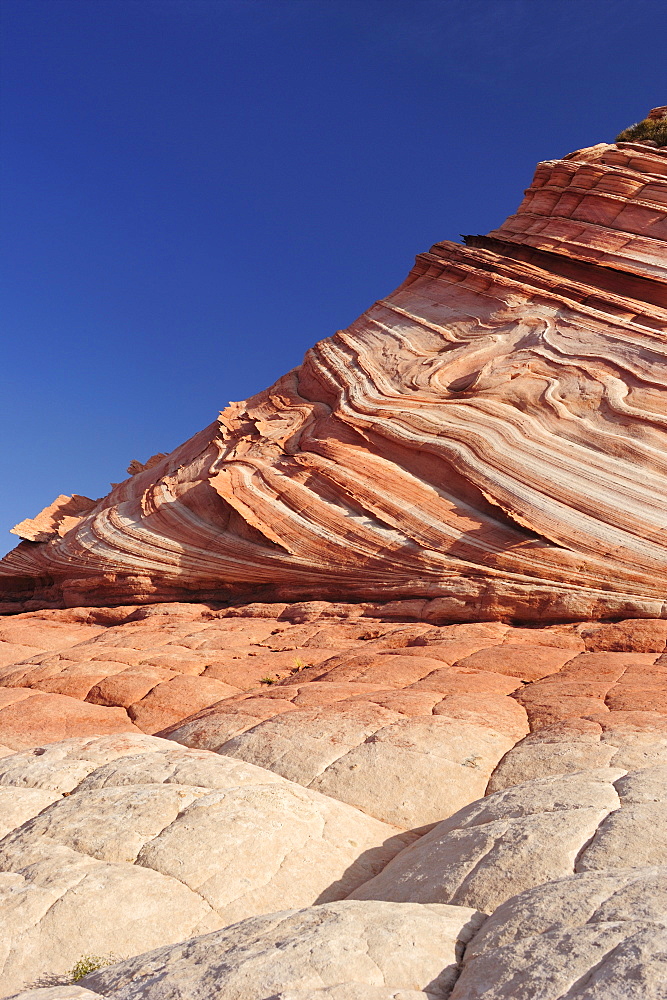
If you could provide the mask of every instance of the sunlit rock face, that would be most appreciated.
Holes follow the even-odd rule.
[[[182,600],[361,600],[428,599],[431,621],[490,619],[534,621],[666,616],[667,560],[667,149],[623,143],[601,144],[540,165],[518,213],[487,237],[468,237],[466,246],[441,242],[419,257],[404,283],[350,326],[311,348],[301,365],[264,392],[225,409],[218,420],[166,457],[157,456],[97,503],[61,497],[34,520],[23,521],[17,530],[25,540],[0,563],[1,610]]]

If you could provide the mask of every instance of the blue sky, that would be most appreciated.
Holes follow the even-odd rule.
[[[4,475],[0,500],[0,553],[14,545],[6,530],[65,492],[102,497],[133,460],[171,449],[206,424],[228,403],[263,388],[298,363],[310,344],[344,326],[402,281],[416,254],[441,239],[491,230],[516,207],[538,161],[607,139],[667,99],[666,14],[656,0],[145,0],[3,0],[2,306],[0,460]]]

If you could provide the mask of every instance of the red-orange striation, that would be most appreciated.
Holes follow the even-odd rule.
[[[445,242],[420,255],[404,284],[347,328],[309,350],[302,364],[264,392],[225,409],[218,420],[170,454],[147,464],[90,509],[62,503],[16,528],[25,540],[0,563],[1,611],[183,600],[306,600],[389,601],[412,598],[419,607],[411,617],[437,623],[489,619],[520,622],[667,617],[667,337],[667,149],[623,143],[601,144],[541,164],[518,212],[487,237],[468,237],[466,246]]]

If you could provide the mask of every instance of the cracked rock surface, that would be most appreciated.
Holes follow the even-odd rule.
[[[286,991],[338,987],[345,983],[376,988],[377,997],[402,989],[427,992],[434,1000],[448,997],[458,972],[458,959],[463,946],[483,921],[483,917],[471,908],[431,905],[352,901],[282,912],[243,921],[235,926],[116,965],[86,978],[93,989],[108,997],[129,998],[161,994],[164,971],[168,967],[168,995],[175,1000],[210,1000],[212,987],[229,1000],[244,1000],[249,996],[266,997]]]
[[[463,971],[451,995],[451,1000],[613,1000],[658,1000],[666,995],[667,985],[667,867],[658,867],[578,874],[528,890],[507,901],[490,916],[465,952]]]
[[[0,776],[0,788],[17,790],[25,812],[30,804],[35,815],[0,840],[0,909],[4,931],[0,945],[1,981],[9,987],[43,975],[64,974],[83,954],[133,954],[286,905],[301,906],[344,898],[360,883],[373,877],[411,837],[335,800],[292,783],[266,770],[209,753],[185,749],[157,738],[129,735],[54,744],[36,755],[29,751],[6,758]],[[39,793],[55,800],[44,806],[38,798],[25,802],[25,793]]]
[[[69,990],[62,980],[83,954],[126,960],[290,907],[306,914],[332,903],[414,908],[428,924],[438,907],[493,916],[512,902],[569,879],[653,870],[667,863],[665,788],[667,725],[660,660],[667,633],[661,622],[576,623],[528,629],[495,622],[444,625],[412,620],[404,603],[392,609],[311,602],[293,606],[256,605],[229,610],[187,605],[29,613],[8,620],[0,679],[0,733],[8,745],[0,761],[0,899],[4,933],[0,948],[4,990]],[[300,952],[308,985],[297,979],[266,985],[265,997],[299,1000],[407,1000],[446,996],[462,968],[468,980],[486,967],[471,953],[475,937],[455,945],[457,960],[435,990],[429,977],[323,980]],[[86,721],[48,709],[49,700],[125,715],[121,730],[91,735]],[[642,966],[658,963],[626,912],[622,929]],[[117,989],[152,1000],[170,997],[162,974],[141,992],[134,978]],[[231,995],[217,965],[203,978],[222,1000]],[[597,944],[581,954],[582,982],[593,975]],[[542,987],[539,974],[525,958],[526,996]],[[44,715],[17,710],[45,698]],[[647,983],[644,996],[664,1000],[660,985]],[[539,938],[541,951],[562,946],[548,935]],[[18,646],[32,654],[23,662],[9,663]],[[626,999],[607,978],[599,989]],[[508,990],[501,978],[482,989]],[[167,719],[162,738],[150,734]],[[261,977],[248,989],[264,990]]]

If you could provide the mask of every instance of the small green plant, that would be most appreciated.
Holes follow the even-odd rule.
[[[71,983],[76,983],[87,975],[104,967],[112,965],[118,960],[114,955],[101,956],[88,954],[81,956],[68,973]]]
[[[309,666],[309,664],[307,664],[302,660],[296,656],[293,661],[293,665],[290,669],[290,674],[294,675],[294,674],[298,673]]]
[[[300,674],[302,670],[306,670],[314,664],[310,663],[304,663],[298,656],[294,656],[294,666],[290,668],[290,674]]]
[[[647,118],[625,129],[616,138],[616,142],[631,142],[644,143],[648,142],[659,147],[667,146],[667,116],[660,118]]]
[[[271,676],[266,676],[260,679],[260,684],[267,685],[271,685],[276,683],[276,678],[270,677]]]

